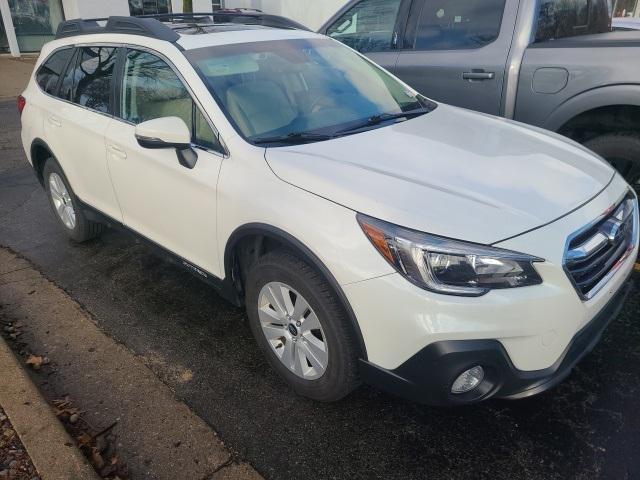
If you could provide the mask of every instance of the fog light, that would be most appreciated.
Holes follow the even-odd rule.
[[[454,382],[451,388],[451,393],[458,394],[466,393],[477,387],[484,379],[484,369],[480,366],[476,366],[462,373]]]

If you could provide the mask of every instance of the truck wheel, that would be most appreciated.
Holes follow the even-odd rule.
[[[246,282],[246,307],[252,333],[271,365],[298,394],[320,401],[335,401],[341,399],[358,386],[357,364],[357,348],[344,311],[328,282],[314,269],[295,255],[285,251],[273,251],[258,259],[249,269]]]
[[[66,234],[73,240],[77,242],[83,242],[96,237],[100,235],[104,227],[102,224],[91,221],[86,218],[73,191],[70,186],[61,168],[53,158],[47,159],[43,169],[43,176],[45,188],[52,209],[59,223],[63,228]]]
[[[607,134],[591,139],[584,144],[586,147],[597,153],[607,160],[613,167],[617,169],[620,173],[636,191],[640,191],[640,134],[635,132],[624,132],[620,133]]]

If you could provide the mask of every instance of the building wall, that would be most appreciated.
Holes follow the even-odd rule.
[[[118,15],[129,16],[129,7],[128,0],[63,0],[64,11],[66,19],[81,18],[98,18],[107,17],[111,15]],[[210,0],[193,0],[193,8],[194,12],[210,12],[212,9]],[[171,0],[173,13],[183,13],[183,0]]]
[[[343,6],[346,4],[347,0],[225,0],[225,6],[228,8],[256,8],[268,13],[280,15],[293,19],[316,31],[327,20]]]
[[[111,15],[129,15],[129,11],[128,0],[63,0],[63,6],[66,19],[85,18],[98,18],[107,17]]]

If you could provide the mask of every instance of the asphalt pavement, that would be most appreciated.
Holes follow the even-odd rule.
[[[640,274],[634,276],[635,287],[619,319],[610,326],[599,345],[560,386],[535,398],[517,401],[493,401],[461,408],[430,408],[395,398],[365,385],[342,402],[322,405],[299,397],[289,390],[267,365],[252,338],[244,312],[225,303],[211,288],[164,260],[126,234],[110,229],[100,239],[79,246],[68,241],[56,224],[42,190],[22,156],[14,148],[18,120],[13,103],[0,105],[3,127],[0,136],[0,210],[0,243],[25,256],[90,312],[102,330],[142,358],[163,358],[147,364],[181,399],[218,432],[223,441],[268,479],[438,479],[442,478],[543,479],[640,478]],[[193,381],[181,383],[172,373],[173,364],[193,371]]]

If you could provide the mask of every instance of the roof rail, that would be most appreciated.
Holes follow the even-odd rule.
[[[55,39],[73,36],[94,33],[100,33],[105,30],[96,22],[101,21],[105,21],[108,19],[104,18],[105,19],[93,19],[87,20],[77,19],[61,22],[58,26]]]
[[[152,37],[158,39],[173,42],[177,41],[181,37],[175,31],[157,20],[150,18],[115,16],[110,16],[105,27],[106,32],[111,33],[132,34]]]
[[[96,33],[114,33],[140,35],[154,38],[171,42],[177,41],[180,37],[173,29],[155,19],[123,16],[112,16],[108,18],[86,19],[75,19],[59,23],[55,39],[66,37]],[[106,23],[103,27],[97,23],[102,21]]]
[[[145,15],[138,16],[137,18],[151,18],[167,22],[186,22],[203,23],[207,21],[219,24],[231,23],[249,25],[258,25],[275,28],[294,29],[310,31],[309,28],[295,21],[288,18],[276,15],[266,14],[260,11],[234,10],[222,10],[211,12],[176,13]]]
[[[289,29],[309,30],[308,28],[290,19],[279,16],[250,11],[218,11],[216,12],[143,15],[137,16],[112,16],[107,18],[85,19],[75,19],[59,23],[55,39],[74,36],[98,33],[114,33],[140,35],[154,38],[171,42],[176,42],[181,36],[165,23],[224,24],[259,25],[269,27]],[[103,27],[97,22],[107,22]]]

